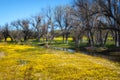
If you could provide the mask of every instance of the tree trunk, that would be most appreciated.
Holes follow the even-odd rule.
[[[117,38],[118,42],[117,40],[118,44],[117,42],[118,46],[116,47],[120,47],[120,33],[119,31],[117,37],[118,35],[118,40]]]
[[[107,31],[107,34],[106,32],[105,37],[103,41],[104,41],[103,44],[104,46],[106,43],[109,31]]]
[[[90,30],[91,42],[91,46],[94,46],[94,41],[92,32]]]
[[[76,37],[75,42],[75,47],[78,48],[79,48],[79,44],[80,40],[79,41],[78,37]]]
[[[46,42],[48,42],[48,38],[46,36]]]
[[[52,43],[54,39],[54,36],[51,36],[50,44],[51,43]]]
[[[94,46],[94,42],[92,32],[90,30],[88,33],[88,37],[89,43],[91,46]]]
[[[63,33],[63,44],[65,42],[64,38],[65,36]]]
[[[24,36],[24,41],[27,41],[27,36]]]
[[[98,45],[102,46],[103,44],[102,35],[102,31],[100,29],[99,33],[100,31],[99,36],[99,42],[100,44]]]
[[[88,45],[91,45],[91,42],[89,32],[88,35]]]
[[[7,37],[3,37],[5,38],[5,43],[7,41]]]
[[[119,47],[120,45],[120,34],[119,36],[120,33],[119,32],[115,32],[115,43],[116,47]]]
[[[44,37],[42,37],[42,42],[46,42],[44,40]]]
[[[37,40],[39,43],[40,41],[40,35],[38,35]]]
[[[66,42],[68,45],[68,34],[66,34]]]

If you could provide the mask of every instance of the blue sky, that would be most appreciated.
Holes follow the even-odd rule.
[[[50,7],[54,7],[58,5],[65,5],[70,3],[72,1],[70,0],[0,0],[0,25],[4,25],[5,23],[9,23],[15,20],[19,19],[28,18],[32,15],[34,15],[40,12],[42,10],[40,9],[46,8],[50,6]]]

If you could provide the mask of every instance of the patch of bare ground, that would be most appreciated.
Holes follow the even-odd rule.
[[[0,52],[0,58],[2,58],[6,56],[7,55],[3,52]]]

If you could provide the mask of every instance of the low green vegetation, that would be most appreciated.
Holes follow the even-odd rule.
[[[87,55],[80,53],[76,53],[72,54],[68,52],[61,51],[48,49],[35,47],[33,46],[25,45],[21,45],[4,43],[0,43],[0,80],[119,80],[120,78],[120,63],[109,61],[109,60],[98,57],[95,57]]]

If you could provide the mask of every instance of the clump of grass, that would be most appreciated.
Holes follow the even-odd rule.
[[[119,80],[120,78],[120,63],[111,62],[111,61],[97,57],[89,56],[84,54],[78,53],[70,54],[67,52],[54,50],[41,48],[26,45],[0,44],[0,48],[2,51],[3,52],[7,54],[7,56],[1,57],[0,62],[0,80],[41,80],[39,79],[44,80]]]

